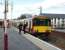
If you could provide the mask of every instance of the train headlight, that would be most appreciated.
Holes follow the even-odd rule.
[[[46,32],[49,32],[49,30],[46,30]]]
[[[35,31],[36,30],[32,30],[33,34]]]
[[[52,28],[50,26],[49,31],[50,32],[52,32]]]
[[[32,33],[36,32],[34,31],[36,30],[32,29]]]

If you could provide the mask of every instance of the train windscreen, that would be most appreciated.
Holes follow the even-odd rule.
[[[50,19],[33,19],[33,25],[36,26],[44,26],[42,25],[46,26],[50,26]]]

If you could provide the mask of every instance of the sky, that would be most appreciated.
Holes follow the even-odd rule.
[[[8,19],[20,17],[22,13],[23,14],[30,14],[34,15],[37,14],[38,15],[40,11],[40,5],[42,8],[42,12],[44,13],[48,13],[61,14],[65,14],[65,0],[9,0],[9,4],[8,11],[7,15],[8,13],[7,17]],[[4,0],[1,0],[0,3],[0,15],[1,13],[0,18],[2,18],[3,20],[4,16]],[[1,5],[1,3],[2,3],[2,4]]]

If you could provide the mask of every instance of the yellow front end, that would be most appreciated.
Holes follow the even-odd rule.
[[[33,26],[33,30],[36,32],[40,33],[51,32],[51,27],[49,26]]]

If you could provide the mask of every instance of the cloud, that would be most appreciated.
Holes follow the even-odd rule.
[[[65,7],[62,7],[65,2],[65,0],[45,0],[46,1],[38,2],[38,3],[32,4],[31,5],[29,4],[29,5],[16,5],[16,6],[14,6],[14,8],[15,10],[14,10],[15,12],[20,12],[19,15],[24,13],[39,14],[39,12],[40,10],[39,10],[40,6],[43,8],[43,12],[52,13],[54,12],[54,13],[59,13],[60,12],[60,13],[65,13],[64,11],[62,11],[63,9],[65,9]],[[59,10],[57,11],[57,10]],[[61,8],[62,7],[62,8]],[[62,9],[62,10],[61,9]]]
[[[0,18],[2,18],[3,20],[4,16],[4,6],[0,5]]]
[[[60,3],[60,4],[53,6],[50,7],[44,10],[44,12],[51,13],[56,13],[65,14],[65,3]]]
[[[65,12],[65,0],[46,0],[44,1],[42,0],[42,2],[37,2],[33,4],[27,4],[23,5],[22,2],[19,6],[19,4],[13,5],[12,18],[16,18],[20,16],[22,14],[26,13],[35,14],[39,14],[40,8],[39,10],[40,6],[41,6],[43,10],[43,13],[65,13],[64,10]],[[11,5],[9,5],[9,7],[8,18],[11,18]],[[4,16],[3,13],[4,9],[4,5],[2,8],[0,5],[1,9],[0,7],[0,12],[2,15],[0,15],[0,16]]]

